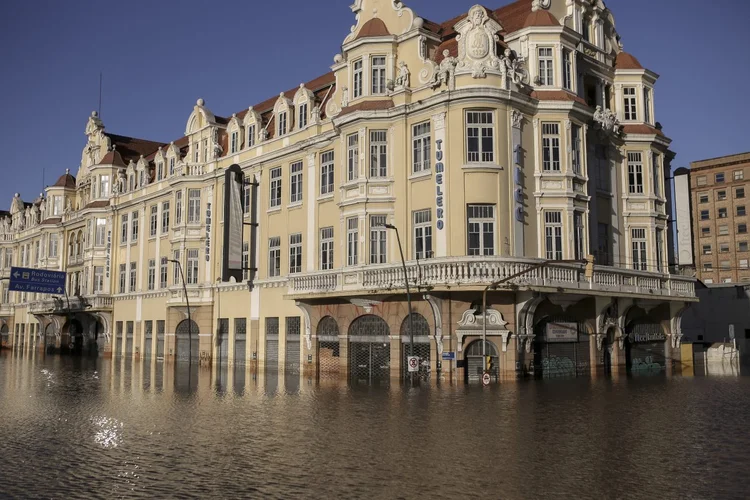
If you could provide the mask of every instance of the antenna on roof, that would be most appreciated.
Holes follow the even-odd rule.
[[[99,98],[98,113],[100,120],[102,115],[101,111],[102,103],[102,73],[100,70],[99,90]]]

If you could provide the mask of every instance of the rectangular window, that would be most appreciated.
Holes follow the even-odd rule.
[[[657,228],[655,232],[656,256],[656,265],[658,273],[663,271],[662,261],[663,257],[662,249],[663,245],[663,230]]]
[[[355,99],[361,97],[363,92],[363,62],[361,59],[353,62],[353,98]]]
[[[359,229],[358,219],[355,217],[347,219],[347,265],[354,266],[358,264],[358,227]]]
[[[303,196],[303,163],[300,161],[291,164],[290,171],[290,203],[298,203],[302,202]]]
[[[149,291],[150,291],[155,289],[156,275],[156,263],[155,259],[149,259],[148,266],[148,271],[147,286]]]
[[[413,212],[414,241],[415,259],[427,259],[433,257],[432,238],[432,232],[431,209],[426,209]]]
[[[160,288],[165,289],[168,285],[168,260],[165,256],[160,259]]]
[[[175,220],[178,227],[182,223],[182,219],[183,215],[182,210],[183,190],[178,190],[175,195],[176,199],[175,206]]]
[[[736,209],[736,215],[739,216],[745,216],[746,214],[746,208],[743,204],[742,206],[737,206]]]
[[[723,270],[729,270],[731,267],[730,261],[726,260],[720,262],[720,268]]]
[[[109,183],[109,175],[102,175],[100,178],[100,184],[99,197],[103,198],[107,198],[109,195],[110,184]]]
[[[749,248],[749,245],[747,241],[742,241],[738,243],[738,251],[741,252],[747,252]]]
[[[706,176],[700,176],[696,177],[696,185],[699,186],[704,186],[707,184],[707,180]]]
[[[644,88],[644,102],[645,122],[651,123],[651,90],[648,88]]]
[[[703,245],[702,247],[702,251],[703,255],[711,255],[712,253],[712,246],[710,245]]]
[[[721,243],[720,246],[720,253],[729,253],[729,244],[727,243]]]
[[[50,258],[56,258],[58,255],[58,236],[55,232],[49,235],[49,249],[48,254]],[[9,267],[10,262],[7,261],[5,266]],[[6,253],[6,260],[8,260],[8,257]]]
[[[720,201],[726,200],[727,197],[726,192],[725,190],[719,190],[721,191],[717,191],[717,200]]]
[[[372,83],[372,95],[381,95],[386,93],[386,58],[383,56],[377,56],[371,58],[372,69],[371,67]]]
[[[249,278],[249,243],[247,242],[243,242],[242,255],[243,279],[246,282]]]
[[[571,151],[572,169],[575,174],[581,174],[582,172],[581,157],[582,159],[581,150],[581,127],[577,125],[571,125]]]
[[[413,173],[429,170],[431,165],[430,140],[431,142],[430,129],[431,125],[429,121],[413,126],[413,136],[412,140],[413,144]]]
[[[629,193],[634,194],[643,194],[643,175],[642,156],[640,152],[628,152],[628,169]]]
[[[254,125],[248,125],[247,128],[247,138],[246,136],[247,147],[254,147],[255,145],[256,131],[256,126]]]
[[[370,177],[387,177],[387,130],[376,130],[370,132]]]
[[[94,293],[100,293],[104,291],[104,266],[94,266]]]
[[[187,249],[187,272],[186,281],[188,285],[194,285],[198,283],[199,259],[199,249]]]
[[[320,228],[320,270],[329,270],[333,269],[333,254],[334,250],[333,227]]]
[[[357,179],[359,174],[359,135],[355,133],[348,136],[347,139],[348,148],[347,169],[347,179],[350,181]]]
[[[708,193],[699,193],[698,195],[700,204],[708,203],[709,201],[709,197]]]
[[[623,87],[624,111],[624,119],[629,121],[633,121],[637,120],[636,101],[636,91],[635,87]]]
[[[120,264],[119,267],[119,293],[123,295],[126,291],[126,264]]]
[[[573,73],[572,68],[572,63],[571,50],[564,48],[562,49],[563,69],[563,86],[565,89],[572,90],[572,77]]]
[[[281,167],[277,167],[270,170],[270,207],[272,208],[281,206],[282,187],[282,171]]]
[[[250,214],[251,208],[251,184],[243,184],[243,214],[246,215]]]
[[[725,177],[724,173],[718,173],[716,174],[715,175],[715,183],[719,184],[720,183],[724,183],[725,181]]]
[[[476,162],[494,162],[494,114],[490,111],[471,111],[466,113],[467,160],[469,163]]]
[[[96,219],[95,240],[95,246],[100,247],[105,246],[106,242],[106,219],[98,218]]]
[[[129,283],[129,292],[135,292],[137,283],[137,262],[130,262],[129,273],[130,278]]]
[[[574,251],[575,259],[582,260],[585,258],[584,238],[584,229],[583,214],[579,212],[575,212],[573,220],[574,224],[574,240],[575,246]]]
[[[334,183],[334,151],[326,151],[321,156],[321,167],[320,194],[324,195],[333,193]]]
[[[287,132],[287,112],[283,111],[285,112],[280,112],[278,115],[278,135],[281,136],[286,134]]]
[[[631,230],[632,255],[633,267],[636,270],[646,271],[647,269],[646,232],[646,228],[635,228]]]
[[[747,232],[747,224],[743,223],[742,224],[738,224],[737,229],[737,233],[740,234],[746,234]]]
[[[657,154],[653,154],[652,158],[653,176],[653,188],[655,196],[660,197],[661,195],[661,156]]]
[[[542,130],[543,162],[543,171],[560,171],[560,147],[559,124],[555,123],[542,123]]]
[[[53,199],[53,215],[57,216],[62,214],[62,197],[60,196],[54,196]]]
[[[208,161],[208,139],[203,139],[202,143],[203,147],[202,156],[203,161],[206,162]]]
[[[712,263],[710,263],[706,262],[708,263],[703,263],[703,270],[706,271],[711,271],[713,268]]]
[[[129,225],[128,224],[128,216],[129,215],[125,214],[121,216],[121,243],[123,244],[127,243],[129,231],[128,230]]]
[[[550,47],[540,47],[538,50],[538,73],[539,85],[544,86],[550,86],[554,85],[553,56],[553,49]]]
[[[384,226],[386,223],[386,216],[382,215],[372,215],[370,218],[370,264],[380,264],[386,262],[387,236],[387,230]]]
[[[164,166],[163,162],[159,162],[158,164],[157,162],[157,181],[161,181],[164,177]]]
[[[137,211],[131,213],[132,222],[131,223],[131,242],[136,242],[138,238],[139,228],[139,215]]]
[[[718,211],[718,218],[727,218],[728,214],[727,212],[727,208],[719,208]]]
[[[744,178],[744,171],[742,170],[737,170],[733,172],[733,176],[734,180],[743,180]]]
[[[162,203],[162,216],[161,235],[165,235],[168,233],[170,225],[170,203],[171,202],[167,201]]]
[[[719,226],[719,229],[718,234],[721,235],[727,235],[729,234],[729,230],[727,225],[721,225],[723,226]]]
[[[235,131],[231,133],[230,146],[230,153],[233,153],[232,154],[237,152],[239,148],[239,132]]]
[[[270,237],[269,240],[269,262],[268,267],[269,273],[269,277],[275,277],[280,276],[280,237]]]
[[[188,189],[188,223],[193,224],[200,224],[201,220],[201,189]]]
[[[735,191],[735,198],[738,199],[744,199],[745,197],[745,191],[744,187],[737,187]]]
[[[308,114],[308,103],[303,103],[299,105],[298,112],[298,124],[296,128],[301,129],[307,126]]]
[[[562,214],[558,211],[547,211],[545,214],[545,242],[546,260],[562,260],[563,256],[562,239]]]
[[[175,171],[175,160],[174,158],[170,158],[169,161],[169,174],[170,176],[174,175]]]
[[[710,214],[709,210],[701,210],[700,213],[700,220],[709,220],[710,216]]]
[[[290,235],[289,260],[289,273],[292,274],[301,272],[302,268],[302,237],[301,233],[298,233]]]
[[[468,205],[467,209],[468,219],[468,255],[494,255],[495,235],[495,205]]]
[[[154,238],[157,234],[158,228],[158,205],[153,205],[150,209],[150,236]]]
[[[743,269],[748,269],[748,259],[740,259],[739,262],[739,268],[745,270]]]
[[[180,265],[177,264],[181,262],[181,257],[180,250],[173,250],[173,261],[177,261],[173,263],[173,285],[180,285],[182,282],[181,276]]]

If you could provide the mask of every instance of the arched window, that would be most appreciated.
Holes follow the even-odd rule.
[[[334,318],[330,316],[326,316],[319,321],[316,333],[318,339],[324,338],[328,340],[335,337],[337,339],[339,332],[338,324]]]
[[[274,107],[274,115],[276,123],[276,136],[278,137],[286,135],[292,130],[294,117],[293,114],[293,106],[292,101],[287,98],[282,92],[278,98]]]
[[[390,335],[390,328],[383,318],[373,315],[364,315],[355,319],[350,326],[349,331],[349,337],[381,337]]]
[[[414,330],[414,336],[419,337],[430,336],[430,328],[428,322],[421,314],[412,312],[411,316]],[[410,332],[409,328],[410,324],[408,315],[402,322],[400,330],[400,336],[405,337],[410,336]]]

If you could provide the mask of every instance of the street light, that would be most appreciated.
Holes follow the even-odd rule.
[[[189,368],[192,364],[192,324],[190,308],[185,279],[182,266],[179,260],[173,259],[168,259],[168,261],[173,263],[178,266],[180,273],[181,280],[187,309],[188,329],[189,353]]]
[[[410,338],[409,341],[409,356],[413,358],[414,352],[414,336],[412,312],[411,298],[407,270],[405,263],[404,255],[399,233],[397,227],[391,224],[384,224],[385,228],[393,230],[396,232],[397,239],[404,275],[407,298],[408,310],[408,321]],[[411,376],[414,380],[413,371]]]

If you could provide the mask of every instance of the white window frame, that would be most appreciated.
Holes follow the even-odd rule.
[[[162,204],[162,209],[161,232],[162,235],[167,235],[169,231],[170,227],[170,202],[165,200]]]
[[[646,228],[631,228],[630,232],[631,240],[631,260],[633,269],[638,270],[645,271],[648,269],[647,246]]]
[[[169,261],[167,257],[160,257],[160,288],[163,289],[168,287],[168,265]]]
[[[359,235],[359,221],[357,217],[346,218],[347,228],[347,266],[354,266],[358,265]]]
[[[251,211],[251,184],[245,183],[243,186],[243,215],[249,215]]]
[[[280,257],[281,249],[280,241],[281,241],[280,237],[276,236],[277,237],[269,237],[269,260],[268,267],[269,277],[276,277],[280,276],[281,266],[281,261]]]
[[[431,209],[418,210],[414,211],[412,216],[413,224],[414,252],[416,260],[433,258],[432,224]]]
[[[298,105],[298,123],[297,130],[302,129],[306,127],[308,123],[308,102],[303,102]]]
[[[467,154],[467,163],[490,163],[494,162],[494,112],[487,110],[467,110],[465,116],[465,131]],[[488,142],[490,146],[490,150],[485,150]]]
[[[359,133],[354,133],[347,136],[347,181],[353,181],[359,178]]]
[[[233,154],[239,151],[239,132],[237,131],[232,131],[230,137],[230,153]]]
[[[323,195],[332,194],[334,189],[335,156],[333,150],[332,150],[321,153],[321,175],[320,194]]]
[[[570,49],[563,47],[562,50],[563,79],[563,87],[568,90],[573,90],[573,75],[572,52]]]
[[[181,280],[182,280],[180,271],[181,263],[181,250],[177,249],[173,251],[173,261],[177,262],[173,262],[173,285],[181,285]]]
[[[188,224],[201,224],[201,189],[188,189]]]
[[[278,136],[282,136],[287,134],[288,130],[288,115],[287,111],[282,111],[278,113],[277,118],[278,125],[277,126],[277,132]]]
[[[129,224],[128,220],[129,218],[128,214],[123,214],[121,217],[121,244],[125,244],[128,242],[129,230]]]
[[[623,105],[624,121],[637,121],[637,100],[636,87],[632,86],[623,87]]]
[[[418,173],[431,170],[431,121],[426,121],[412,126],[412,173]]]
[[[242,263],[243,281],[247,281],[249,278],[249,242],[245,241],[244,240],[242,250]]]
[[[129,267],[129,287],[128,289],[131,293],[136,291],[137,283],[137,262],[130,262]]]
[[[126,293],[127,273],[127,268],[126,264],[122,263],[119,266],[119,285],[118,290],[120,294]]]
[[[575,174],[582,175],[583,171],[582,158],[583,160],[582,149],[582,126],[575,124],[571,124],[571,166],[572,170]]]
[[[388,151],[387,130],[370,130],[370,178],[383,178],[388,176]]]
[[[574,258],[578,260],[582,260],[586,257],[585,240],[585,220],[583,212],[578,211],[574,211],[573,215],[574,247]]]
[[[651,116],[651,105],[652,97],[651,99],[652,93],[651,88],[645,86],[643,90],[644,106],[644,119],[646,123],[652,123]]]
[[[548,172],[557,172],[561,171],[560,152],[560,124],[557,122],[542,122],[542,163],[543,171]]]
[[[151,291],[155,290],[156,280],[156,259],[149,259],[148,263],[147,284],[147,290]]]
[[[642,153],[638,151],[627,151],[628,177],[628,186],[629,194],[644,194],[643,175],[643,170]]]
[[[554,64],[553,47],[538,47],[537,51],[538,63],[538,80],[540,86],[554,86]]]
[[[358,59],[352,63],[352,90],[353,100],[363,96],[363,59]]]
[[[383,264],[387,262],[387,229],[385,225],[387,222],[387,215],[370,215],[370,264]]]
[[[302,233],[294,233],[289,236],[289,274],[296,274],[302,271]]]
[[[467,255],[484,256],[490,256],[495,255],[497,227],[496,218],[496,208],[494,204],[469,204],[467,207]],[[472,234],[477,234],[477,247],[472,247]],[[492,244],[488,245],[488,241]]]
[[[194,285],[198,284],[199,278],[199,249],[195,248],[189,248],[185,251],[187,252],[187,256],[186,260],[187,264],[186,283],[188,285]]]
[[[139,215],[138,211],[131,212],[131,243],[137,242],[139,234]]]
[[[94,266],[94,293],[102,293],[104,290],[104,266]]]
[[[252,124],[247,126],[247,139],[246,137],[247,148],[254,147],[256,142],[256,125]]]
[[[372,56],[370,61],[371,65],[371,85],[372,95],[383,95],[387,92],[386,85],[386,70],[387,58],[383,55],[379,55],[375,56]]]
[[[158,205],[156,204],[150,207],[150,237],[156,237],[158,232],[159,225],[158,212]]]
[[[282,191],[282,171],[281,167],[275,167],[270,170],[270,199],[269,197],[270,208],[275,208],[281,206]]]
[[[95,240],[94,242],[96,247],[104,247],[106,244],[106,219],[101,218],[97,218],[95,221],[96,226],[95,233]],[[55,234],[50,236],[56,236]]]
[[[291,163],[290,168],[290,203],[301,203],[303,200],[303,162],[301,161]]]
[[[333,270],[334,240],[334,230],[332,226],[319,229],[320,245],[320,262],[319,264],[320,270]]]
[[[183,215],[182,211],[183,199],[183,190],[178,190],[175,194],[175,222],[178,227],[182,222]]]
[[[564,253],[563,239],[562,235],[563,225],[563,218],[562,211],[544,211],[544,224],[545,258],[548,260],[562,260]]]

